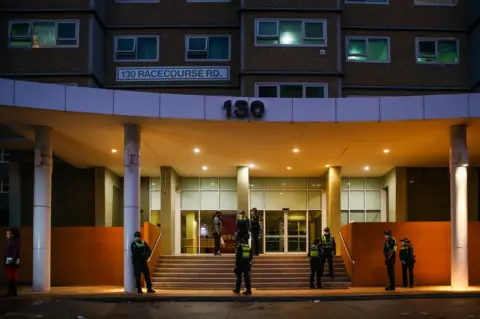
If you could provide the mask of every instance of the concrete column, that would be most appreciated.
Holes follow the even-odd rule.
[[[139,127],[135,125],[125,125],[124,130],[124,219],[124,290],[128,293],[136,292],[134,277],[133,266],[131,260],[131,255],[130,246],[133,240],[134,233],[140,230],[140,146],[141,140]]]
[[[161,200],[160,225],[161,223],[163,233],[160,248],[160,252],[165,255],[171,255],[178,251],[177,245],[182,245],[175,239],[180,236],[175,222],[176,218],[180,216],[179,206],[177,202],[177,189],[179,189],[180,182],[180,178],[172,167],[161,167]]]
[[[53,165],[52,152],[51,129],[47,127],[35,127],[35,133],[34,172],[34,199],[33,222],[33,290],[41,292],[49,291],[51,287],[51,202],[52,180],[52,171]]]
[[[249,206],[250,200],[249,202],[250,193],[249,188],[250,190],[249,175],[249,166],[237,167],[237,206],[238,210],[242,210],[249,214]]]
[[[9,226],[16,228],[21,227],[21,204],[22,200],[21,195],[21,173],[20,164],[16,162],[11,162],[7,165],[9,165],[9,201]]]
[[[327,188],[326,192],[327,198],[327,227],[329,227],[333,235],[337,237],[340,227],[340,222],[341,200],[341,167],[329,167],[327,172],[326,179],[326,184]]]
[[[451,285],[453,289],[465,289],[469,287],[468,246],[468,205],[467,178],[468,152],[466,138],[466,125],[455,125],[450,128],[450,190],[451,234]]]

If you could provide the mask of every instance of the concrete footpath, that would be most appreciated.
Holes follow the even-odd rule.
[[[19,299],[37,299],[52,300],[71,299],[84,301],[109,302],[113,303],[130,302],[255,302],[287,302],[310,301],[350,301],[373,300],[414,299],[439,298],[480,298],[480,287],[471,287],[466,290],[454,290],[446,286],[435,286],[408,288],[399,288],[395,291],[389,292],[379,287],[365,288],[297,290],[259,290],[253,289],[253,294],[249,296],[237,295],[229,290],[159,290],[154,294],[132,294],[124,293],[122,287],[115,287],[96,286],[92,287],[52,287],[51,291],[47,293],[32,292],[30,287],[21,287]]]

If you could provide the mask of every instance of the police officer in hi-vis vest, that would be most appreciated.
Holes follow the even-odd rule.
[[[152,284],[150,274],[150,272],[147,261],[151,254],[151,250],[147,243],[141,239],[141,234],[138,230],[134,235],[134,240],[131,245],[131,256],[134,269],[134,276],[135,276],[137,292],[139,293],[143,293],[141,285],[141,274],[143,273],[147,287],[147,293],[156,293],[152,288]]]
[[[319,289],[323,288],[321,280],[322,276],[322,257],[320,244],[321,240],[317,239],[311,247],[309,251],[308,256],[310,259],[310,288],[313,289],[314,285],[315,276],[316,276],[317,286]]]
[[[385,259],[385,264],[387,269],[387,273],[389,280],[389,285],[384,290],[395,290],[395,265],[397,246],[395,238],[392,235],[392,230],[388,230],[384,232],[385,237],[385,241],[383,251]]]
[[[324,234],[321,238],[320,246],[322,251],[322,257],[321,268],[322,278],[323,276],[324,266],[326,261],[328,262],[329,276],[333,278],[334,277],[333,258],[336,254],[336,243],[334,237],[332,236],[328,227],[324,228]]]
[[[245,295],[249,295],[252,293],[251,288],[251,268],[253,256],[252,251],[245,239],[240,239],[237,244],[236,254],[235,267],[234,272],[237,277],[236,280],[236,286],[233,292],[238,294],[240,291],[242,276],[243,274],[246,289],[243,294]]]
[[[258,212],[256,208],[252,208],[250,212],[250,223],[252,242],[252,247],[256,256],[260,255],[260,243],[259,239],[261,231],[262,231],[260,222],[260,218],[258,214]]]
[[[413,272],[415,261],[416,263],[413,246],[407,237],[400,240],[402,244],[400,248],[399,254],[399,258],[402,264],[402,283],[403,281],[402,287],[406,288],[407,287],[413,288],[414,284],[414,270]]]

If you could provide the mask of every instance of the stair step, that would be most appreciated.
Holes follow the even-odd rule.
[[[226,283],[210,284],[180,283],[162,283],[154,282],[153,287],[157,289],[165,289],[188,290],[192,290],[196,289],[205,290],[214,290],[219,289],[223,290],[228,289],[228,290],[234,288],[235,282]],[[308,282],[294,282],[290,283],[268,284],[264,284],[260,283],[252,282],[252,288],[261,290],[292,289],[308,289],[309,287]],[[341,289],[349,288],[351,284],[350,282],[323,282],[322,285],[324,288]],[[244,286],[242,282],[242,290]]]
[[[235,281],[235,277],[232,273],[232,276],[224,277],[208,277],[194,278],[196,279],[185,277],[152,277],[152,282],[161,282],[188,283],[193,282],[196,284],[201,284],[203,283],[208,284],[212,282],[222,283],[223,282],[227,283],[231,283]],[[267,284],[288,283],[295,282],[308,283],[308,276],[300,276],[278,277],[267,277],[252,276],[252,280],[257,284],[263,283]],[[324,282],[346,282],[350,281],[348,277],[338,277],[332,278],[326,277],[321,279]]]

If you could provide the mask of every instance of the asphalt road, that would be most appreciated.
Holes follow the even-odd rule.
[[[455,318],[480,318],[480,299],[408,299],[404,300],[315,302],[252,303],[236,303],[226,302],[210,303],[206,302],[194,303],[156,302],[109,303],[66,300],[54,300],[48,301],[30,300],[13,302],[2,299],[0,303],[0,318],[54,318],[58,319],[65,318],[87,319],[100,318],[134,318],[138,319],[157,318],[170,318],[181,319],[185,318],[206,319],[228,319],[283,318],[287,319],[317,318],[347,319],[376,318],[388,319],[401,318],[434,318],[438,319]]]

